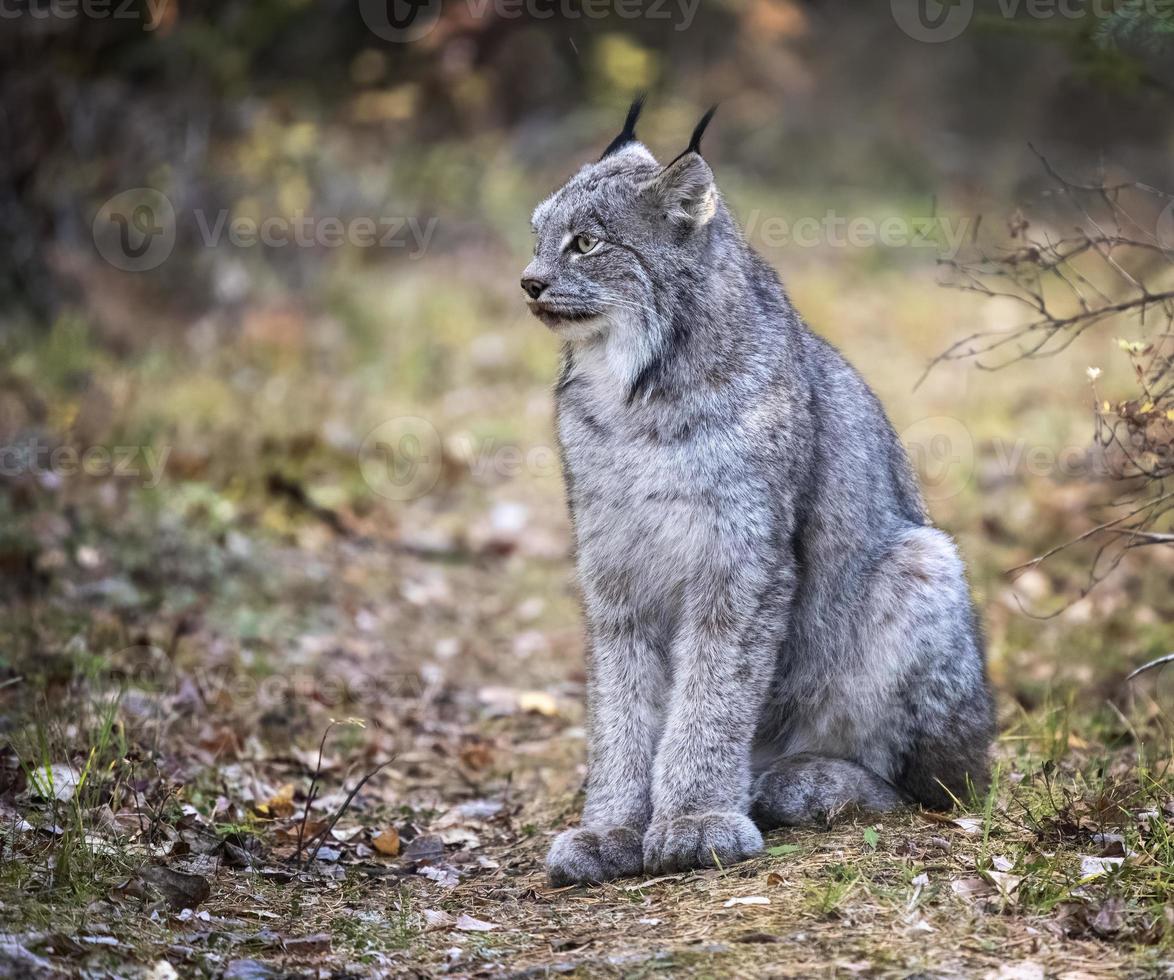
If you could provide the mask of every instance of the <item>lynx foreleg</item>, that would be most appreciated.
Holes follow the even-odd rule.
[[[694,867],[733,863],[760,851],[763,838],[749,817],[750,748],[782,638],[794,582],[790,566],[765,570],[747,562],[709,567],[692,588],[686,615],[686,627],[674,650],[674,686],[664,734],[658,748],[653,783],[653,818],[644,840],[645,873],[665,873]]]
[[[557,836],[546,863],[552,885],[597,882],[640,873],[643,865],[642,837],[651,815],[651,786],[654,752],[663,717],[665,690],[665,662],[654,621],[626,604],[607,604],[588,587],[587,613],[591,639],[590,672],[588,692],[589,736],[587,795],[580,826]]]

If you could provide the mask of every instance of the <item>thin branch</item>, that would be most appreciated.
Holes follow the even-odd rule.
[[[1149,662],[1134,670],[1126,677],[1126,681],[1130,681],[1141,674],[1153,668],[1167,663],[1174,662],[1174,651]]]
[[[311,865],[316,859],[320,848],[339,820],[349,807],[354,798],[367,782],[395,760],[394,755],[365,774],[348,793],[342,804],[326,826],[310,840],[310,844],[317,842],[312,852],[308,855],[306,863]]]

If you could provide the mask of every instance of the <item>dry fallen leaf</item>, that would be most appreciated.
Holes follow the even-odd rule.
[[[294,811],[293,799],[294,795],[294,787],[292,783],[285,783],[273,795],[260,806],[258,810],[277,817],[287,817],[292,815]]]
[[[655,884],[681,880],[687,876],[682,873],[664,875],[648,879],[639,883],[620,886],[625,891],[636,891],[645,889]]]
[[[471,769],[479,771],[489,768],[493,764],[494,756],[492,747],[485,742],[475,742],[464,746],[460,749],[459,754],[462,762]]]
[[[470,850],[480,847],[481,841],[477,834],[467,828],[461,827],[449,827],[440,830],[438,835],[446,845],[459,845],[466,850]]]
[[[1091,928],[1098,936],[1109,937],[1120,932],[1124,926],[1125,920],[1125,902],[1119,897],[1111,897],[1106,899],[1091,921]]]
[[[540,691],[523,691],[518,698],[518,705],[520,710],[527,713],[535,713],[550,717],[557,716],[559,712],[556,700],[548,693]]]
[[[428,865],[418,869],[417,874],[428,878],[445,888],[454,888],[459,884],[460,878],[456,868],[446,863]]]
[[[331,949],[331,936],[325,932],[302,937],[286,937],[282,939],[281,944],[284,951],[292,956],[316,956],[329,953]]]
[[[444,843],[439,836],[430,834],[416,836],[409,844],[404,851],[404,857],[409,860],[424,863],[433,863],[443,859],[445,851]]]
[[[180,872],[161,866],[149,866],[141,871],[141,877],[158,891],[171,908],[178,910],[186,908],[194,909],[208,898],[211,890],[208,881],[204,877]]]
[[[461,931],[472,932],[487,932],[500,928],[495,924],[480,920],[466,914],[462,913],[457,920],[455,928]]]
[[[285,842],[297,842],[300,838],[303,842],[310,841],[324,832],[330,824],[328,820],[308,820],[303,828],[301,821],[297,821],[290,826],[280,828],[275,832],[278,839]]]
[[[388,827],[372,840],[372,845],[379,853],[393,857],[398,855],[400,851],[400,840],[398,832],[394,827]]]
[[[1120,867],[1124,863],[1124,858],[1118,857],[1104,857],[1081,855],[1081,874],[1083,878],[1099,877]]]
[[[512,715],[518,712],[538,714],[551,717],[559,715],[557,700],[547,692],[535,690],[520,691],[515,689],[501,686],[487,686],[478,690],[478,699],[491,715],[496,716]]]
[[[770,899],[764,896],[743,896],[741,897],[732,897],[722,904],[724,908],[747,905],[753,906],[770,905]]]
[[[78,774],[69,766],[64,764],[54,764],[47,767],[31,767],[28,774],[29,788],[34,795],[44,799],[55,799],[60,802],[67,802],[72,798],[79,780]]]
[[[450,914],[442,910],[423,909],[423,913],[426,925],[426,931],[450,928],[457,922]]]
[[[232,758],[238,756],[242,749],[241,737],[234,730],[227,726],[214,727],[208,726],[200,732],[197,741],[199,746],[216,757]]]
[[[1018,888],[1022,880],[1022,877],[995,870],[987,870],[982,873],[984,879],[993,884],[1003,899],[1010,899]]]
[[[966,899],[973,900],[992,895],[995,890],[991,883],[980,878],[965,878],[952,881],[950,887],[954,894]]]
[[[171,963],[164,959],[160,959],[151,966],[145,975],[145,980],[178,980],[179,974]]]
[[[1006,963],[1001,965],[997,971],[991,975],[992,980],[1044,980],[1046,974],[1042,965],[1033,961],[1023,961],[1015,963]]]
[[[470,823],[478,823],[491,819],[500,813],[503,808],[503,804],[500,800],[481,799],[464,802],[453,807],[437,820],[433,822],[433,826],[437,828],[460,825]]]

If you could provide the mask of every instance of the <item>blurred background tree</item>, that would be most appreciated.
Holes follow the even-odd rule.
[[[0,210],[6,228],[0,277],[6,319],[28,311],[42,324],[71,302],[104,309],[121,304],[91,300],[104,289],[104,270],[95,267],[89,227],[101,203],[115,193],[144,185],[166,193],[179,214],[178,248],[193,258],[138,277],[142,299],[187,312],[236,296],[243,279],[200,245],[191,211],[271,214],[297,211],[431,213],[442,216],[437,247],[455,250],[500,240],[518,225],[497,209],[507,185],[535,175],[549,183],[590,149],[634,91],[652,91],[651,137],[669,149],[684,136],[696,106],[722,101],[722,135],[714,150],[729,176],[786,187],[847,185],[950,199],[970,212],[1023,190],[1026,133],[1060,163],[1084,164],[1112,145],[1114,165],[1157,185],[1168,167],[1174,76],[1170,3],[1131,0],[1108,7],[1067,5],[1046,17],[1006,16],[994,1],[979,3],[970,28],[949,44],[923,44],[898,32],[888,5],[770,0],[652,5],[640,16],[600,16],[598,5],[571,0],[523,5],[447,0],[431,30],[411,44],[385,40],[369,28],[352,0],[127,0],[99,8],[103,17],[31,0],[32,9],[59,9],[59,15],[7,17],[1,37]],[[264,271],[294,289],[317,277],[322,256],[264,253]]]

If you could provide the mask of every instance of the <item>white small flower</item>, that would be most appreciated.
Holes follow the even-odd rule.
[[[1088,367],[1086,372],[1088,377],[1091,382],[1095,382],[1102,373],[1100,368],[1094,367]]]

